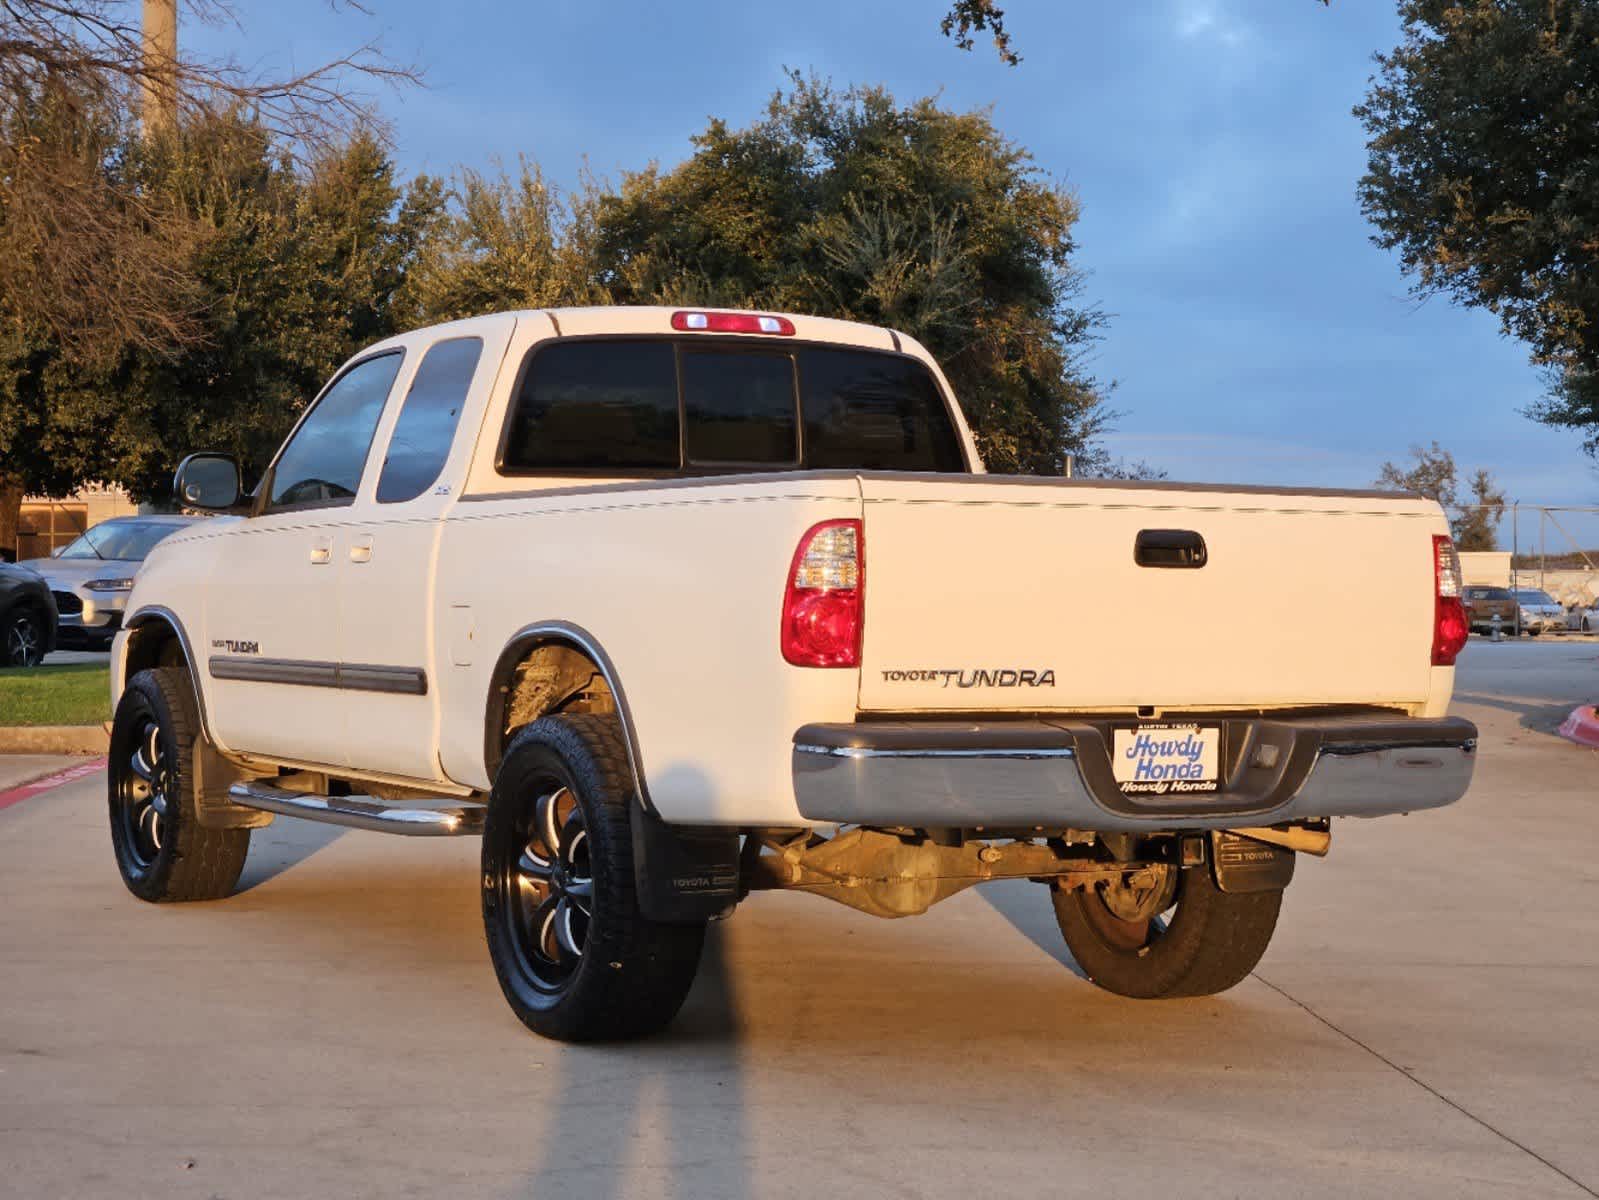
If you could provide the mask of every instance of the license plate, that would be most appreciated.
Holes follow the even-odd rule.
[[[1159,795],[1216,792],[1219,787],[1220,728],[1194,725],[1168,725],[1162,724],[1115,730],[1113,740],[1113,775],[1125,794]]]

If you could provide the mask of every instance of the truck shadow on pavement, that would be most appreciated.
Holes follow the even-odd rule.
[[[737,1002],[726,950],[726,925],[720,922],[709,927],[698,974],[682,1010],[667,1031],[648,1040],[610,1045],[549,1047],[560,1073],[557,1094],[542,1108],[541,1135],[535,1140],[534,1164],[507,1196],[526,1197],[562,1196],[568,1200],[603,1200],[641,1195],[693,1198],[748,1196],[756,1192],[748,1149],[752,1137],[744,1115],[752,1100],[745,1089]]]
[[[267,827],[252,832],[249,855],[235,890],[236,894],[248,892],[297,866],[348,832],[342,827],[284,818],[280,818]]]
[[[1453,702],[1458,705],[1478,705],[1506,712],[1515,716],[1522,728],[1535,732],[1556,735],[1560,725],[1569,715],[1577,702],[1565,701],[1552,703],[1533,700],[1520,700],[1494,695],[1456,691]]]
[[[1045,890],[1039,884],[991,883],[974,889],[989,906],[1036,946],[1080,978],[1086,981],[1087,975],[1071,956],[1053,914],[1053,907],[1046,896],[1041,904],[1039,893]]]

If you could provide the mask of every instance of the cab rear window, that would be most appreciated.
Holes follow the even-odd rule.
[[[908,356],[848,348],[799,344],[776,349],[767,343],[604,338],[547,343],[529,354],[508,423],[499,465],[503,473],[707,474],[715,471],[810,468],[960,472],[966,469],[960,443],[942,394],[926,366]]]

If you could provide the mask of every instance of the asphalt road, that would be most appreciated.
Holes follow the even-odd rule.
[[[714,934],[695,994],[669,1036],[629,1047],[565,1048],[527,1035],[502,1002],[487,962],[477,908],[474,844],[423,843],[281,821],[256,837],[241,894],[218,904],[147,907],[126,894],[111,863],[99,774],[0,810],[0,1195],[23,1197],[486,1196],[634,1197],[1040,1195],[1595,1196],[1599,1182],[1599,757],[1550,733],[1574,702],[1599,698],[1599,645],[1475,644],[1462,662],[1459,708],[1484,730],[1477,784],[1466,800],[1445,812],[1337,826],[1330,859],[1302,862],[1273,945],[1255,976],[1222,998],[1140,1004],[1102,994],[1072,972],[1041,887],[1019,883],[969,891],[917,920],[884,923],[805,896],[758,895]]]

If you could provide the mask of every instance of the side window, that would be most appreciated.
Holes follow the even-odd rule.
[[[502,459],[501,468],[512,472],[551,469],[676,469],[679,465],[679,420],[674,346],[668,341],[599,340],[550,344],[535,352],[522,381]]]
[[[799,462],[797,405],[793,359],[787,354],[704,352],[684,351],[682,364],[686,458],[690,464],[793,466]]]
[[[273,473],[268,507],[331,505],[348,504],[355,496],[379,417],[401,364],[402,354],[398,350],[360,362],[334,381],[302,423],[280,455]]]
[[[378,503],[393,503],[411,500],[429,489],[437,479],[453,444],[460,413],[483,351],[480,338],[459,338],[440,341],[431,346],[417,369],[391,436],[376,493]]]

